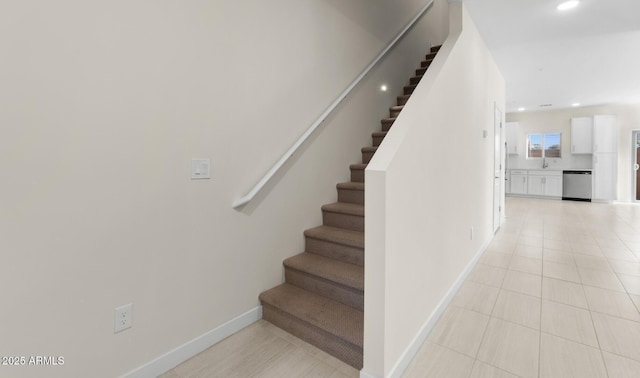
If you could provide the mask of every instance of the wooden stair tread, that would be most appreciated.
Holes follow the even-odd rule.
[[[364,170],[367,166],[369,164],[365,163],[354,163],[349,166],[351,170]]]
[[[304,236],[309,238],[321,240],[346,246],[364,249],[364,232],[356,231],[324,225],[309,229],[304,231]]]
[[[360,204],[349,203],[341,202],[334,202],[336,203],[326,204],[322,206],[322,211],[326,211],[330,212],[346,214],[358,216],[364,216],[364,205]]]
[[[364,267],[344,262],[316,254],[305,252],[289,258],[284,261],[285,267],[293,269],[334,282],[358,291],[364,291]]]
[[[260,300],[304,322],[308,323],[356,346],[362,348],[363,344],[363,312],[327,298],[285,283],[271,289],[260,294]]]

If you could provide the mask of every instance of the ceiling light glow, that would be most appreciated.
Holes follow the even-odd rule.
[[[384,92],[385,91],[387,91],[387,87],[386,85],[382,85],[380,88],[380,90]]]
[[[579,3],[579,1],[577,0],[570,0],[572,1],[567,1],[562,3],[557,6],[557,10],[562,11],[568,10],[576,7]]]
[[[520,107],[519,109],[518,107],[518,111],[523,111],[526,109],[524,107]]]
[[[582,104],[575,102],[577,103],[573,103],[572,106],[574,107],[578,107]]]

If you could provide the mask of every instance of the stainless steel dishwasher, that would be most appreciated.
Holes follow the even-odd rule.
[[[592,193],[592,171],[563,170],[563,189],[562,200],[591,201]]]

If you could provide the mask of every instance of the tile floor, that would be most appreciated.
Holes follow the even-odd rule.
[[[507,198],[507,212],[508,218],[435,327],[424,345],[406,372],[406,377],[640,377],[640,206],[603,204],[517,198]]]
[[[640,377],[640,206],[515,198],[507,199],[507,219],[405,373],[404,377]],[[358,371],[264,321],[259,321],[164,374],[162,378],[203,377],[359,377]]]
[[[247,327],[160,376],[160,378],[197,378],[222,377],[226,378],[265,377],[281,378],[286,377],[301,377],[354,378],[359,377],[359,371],[309,344],[291,335],[277,327],[263,320],[259,321]]]

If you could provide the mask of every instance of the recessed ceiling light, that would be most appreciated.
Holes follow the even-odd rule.
[[[387,91],[387,87],[386,85],[382,85],[380,88],[380,90],[384,92],[385,91]]]
[[[522,111],[527,110],[523,107],[521,107],[517,109],[519,110],[517,111]]]
[[[573,103],[572,106],[574,107],[578,107],[582,104],[578,103]]]
[[[577,0],[570,0],[572,1],[567,1],[562,3],[557,6],[557,10],[562,11],[568,10],[576,7],[579,3],[579,1]]]

